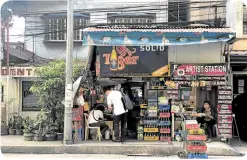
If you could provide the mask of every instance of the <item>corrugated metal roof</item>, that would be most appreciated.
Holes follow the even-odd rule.
[[[202,28],[204,27],[196,28],[197,27],[189,28],[164,28],[160,29],[154,28],[106,28],[99,28],[93,27],[95,28],[87,28],[82,31],[87,32],[199,32],[197,33],[203,32],[207,32],[224,33],[234,33],[232,29],[228,28]]]

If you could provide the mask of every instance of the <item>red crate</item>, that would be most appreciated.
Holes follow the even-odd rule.
[[[190,129],[199,129],[200,128],[199,124],[186,124],[186,126],[185,126],[187,130]]]
[[[161,136],[160,139],[160,141],[164,141],[171,142],[171,137],[167,137]]]
[[[170,113],[160,113],[159,116],[161,118],[169,118],[171,116]]]
[[[171,133],[171,129],[169,128],[161,128],[160,131],[160,133]]]
[[[206,152],[207,150],[207,146],[197,146],[191,145],[187,145],[186,148],[187,151],[198,152]]]
[[[187,140],[196,141],[205,141],[206,139],[206,135],[187,135]]]

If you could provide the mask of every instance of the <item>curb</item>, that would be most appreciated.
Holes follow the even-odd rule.
[[[142,155],[163,156],[170,156],[177,155],[178,152],[182,150],[179,146],[159,145],[148,146],[142,145],[117,145],[119,146],[113,145],[102,146],[86,145],[63,145],[59,146],[1,146],[1,149],[2,153],[7,153],[38,154],[65,154],[63,153],[72,154],[105,154],[128,155]],[[223,148],[209,147],[207,152],[209,156],[243,156],[244,154],[237,151],[229,146],[228,148]]]

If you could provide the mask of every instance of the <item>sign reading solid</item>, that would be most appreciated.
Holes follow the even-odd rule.
[[[168,74],[168,47],[153,49],[147,47],[139,46],[134,47],[132,46],[125,47],[125,46],[108,47],[100,46],[102,47],[97,47],[97,51],[100,56],[100,76],[114,76],[118,77],[125,76],[123,77],[134,76],[160,77],[164,76]]]
[[[176,77],[194,76],[226,76],[227,74],[227,65],[225,64],[177,64],[171,63],[170,67],[171,71],[171,76]]]

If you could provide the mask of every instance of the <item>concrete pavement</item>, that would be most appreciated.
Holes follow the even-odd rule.
[[[22,136],[1,136],[1,149],[2,153],[21,153],[52,154],[61,154],[65,153],[72,154],[104,154],[127,155],[142,155],[163,156],[167,156],[176,155],[178,151],[182,149],[181,143],[175,142],[171,145],[164,142],[140,142],[136,141],[134,142],[118,143],[114,143],[110,141],[94,142],[96,141],[83,141],[79,144],[75,144],[67,146],[62,145],[61,141],[52,141],[54,142],[46,141],[40,142],[28,141],[24,141]],[[220,142],[214,142],[207,144],[208,149],[207,153],[211,156],[238,156],[242,155],[242,154],[228,145]]]
[[[158,157],[139,156],[138,157],[121,155],[117,155],[101,154],[96,155],[88,154],[6,154],[2,155],[6,158],[17,159],[17,158],[26,159],[37,159],[35,158],[44,159],[49,159],[60,158],[58,159],[64,158],[69,159],[67,158],[80,159],[93,159],[91,160],[100,159],[139,159],[141,160],[146,159],[155,160],[174,159],[178,159],[178,157],[176,156]],[[243,157],[240,157],[226,156],[222,157],[212,156],[208,158],[211,159],[232,159],[236,159],[234,160],[243,159],[247,159]]]

